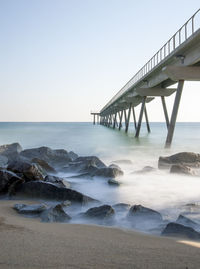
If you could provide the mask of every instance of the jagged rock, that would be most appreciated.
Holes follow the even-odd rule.
[[[118,186],[120,185],[120,182],[116,180],[111,178],[111,179],[108,180],[108,183],[109,185]]]
[[[127,216],[129,220],[137,222],[138,221],[155,221],[160,222],[162,221],[162,217],[160,213],[156,211],[149,208],[144,207],[141,205],[135,205],[130,208],[130,209]]]
[[[123,171],[121,169],[115,168],[108,167],[104,168],[100,168],[96,170],[93,174],[93,176],[97,176],[109,178],[115,178],[123,175]]]
[[[170,168],[172,164],[180,164],[185,165],[191,167],[200,167],[200,154],[198,154],[191,152],[182,152],[166,157],[159,157],[158,166],[161,169]]]
[[[45,178],[46,174],[44,170],[39,166],[41,165],[36,164],[32,164],[24,161],[18,160],[19,161],[14,161],[10,163],[9,164],[7,168],[9,170],[18,174],[18,173],[23,175],[23,176],[26,181],[37,180],[42,180]]]
[[[67,200],[65,202],[64,200],[61,204],[62,207],[67,207],[71,205],[71,201]]]
[[[62,149],[52,150],[51,148],[45,147],[41,147],[39,148],[27,149],[21,152],[20,155],[21,156],[22,156],[31,160],[35,158],[37,158],[43,160],[49,164],[51,166],[55,168],[60,167],[61,167],[72,161],[72,160],[69,156],[68,152],[66,150]]]
[[[176,223],[182,224],[182,225],[191,227],[195,229],[196,228],[199,226],[197,223],[186,217],[182,215],[179,215],[176,221]]]
[[[79,156],[75,153],[72,151],[71,150],[68,154],[72,161],[76,160]]]
[[[70,188],[70,183],[63,179],[55,176],[54,176],[49,175],[45,177],[44,181],[50,183],[51,183],[59,187],[63,187]]]
[[[60,187],[58,187],[53,184],[41,181],[31,181],[22,184],[17,187],[16,192],[16,196],[21,197],[35,198],[51,200],[56,200],[60,201],[71,200],[69,201],[80,203],[94,202],[97,201],[81,193],[71,189]]]
[[[170,173],[174,173],[181,174],[190,175],[194,176],[195,175],[195,171],[193,171],[190,167],[180,164],[174,164],[176,165],[172,165],[170,169]]]
[[[31,205],[21,204],[15,204],[13,208],[19,213],[22,214],[30,214],[37,215],[41,213],[46,210],[47,210],[47,206],[44,204],[35,204]]]
[[[196,240],[200,240],[200,233],[199,233],[192,228],[187,226],[181,225],[183,224],[173,223],[168,223],[164,230],[162,231],[161,235],[167,236],[182,237],[191,239]]]
[[[116,211],[128,211],[130,209],[131,205],[126,203],[119,203],[112,206]]]
[[[0,168],[3,169],[1,168],[6,168],[8,163],[8,158],[6,156],[0,155]]]
[[[19,154],[22,150],[22,148],[20,144],[18,143],[11,143],[13,144],[8,144],[0,146],[0,155],[2,155],[8,158],[9,161],[11,161],[15,160],[19,158]]]
[[[35,159],[32,159],[31,163],[35,163],[41,165],[39,166],[43,168],[43,170],[44,170],[48,173],[56,173],[56,170],[52,167],[45,161],[37,158],[33,158]]]
[[[40,216],[42,221],[45,222],[68,222],[71,218],[64,210],[61,204],[59,204],[57,205],[52,207],[43,212]]]
[[[140,170],[133,172],[130,174],[135,174],[136,173],[141,174],[151,172],[157,170],[153,167],[149,166],[146,166],[144,167]]]
[[[113,217],[113,216],[115,213],[114,209],[109,205],[101,205],[103,206],[95,207],[91,208],[84,213],[83,212],[83,216],[90,218],[101,219],[101,220]]]
[[[0,170],[0,193],[7,193],[10,186],[16,181],[20,180],[21,178],[14,173],[10,171],[4,170]]]
[[[114,162],[114,163],[126,165],[132,165],[133,164],[131,160],[116,160],[112,162]]]

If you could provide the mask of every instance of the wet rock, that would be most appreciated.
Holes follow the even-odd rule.
[[[109,185],[118,186],[120,186],[120,182],[114,179],[109,179],[108,182]]]
[[[71,150],[68,154],[68,155],[71,159],[72,161],[76,160],[79,156],[75,153],[72,151]]]
[[[112,206],[116,211],[128,211],[130,209],[131,205],[126,203],[119,203]]]
[[[45,177],[44,181],[48,183],[51,183],[59,187],[63,187],[70,188],[70,183],[65,180],[62,178],[54,176],[49,175]]]
[[[159,157],[158,166],[161,169],[170,168],[172,164],[178,164],[185,165],[191,167],[200,167],[200,154],[198,154],[191,152],[182,152],[166,157]]]
[[[140,174],[147,173],[157,170],[153,167],[149,166],[146,166],[140,170],[130,173],[133,174],[137,173]]]
[[[35,158],[41,159],[42,160],[46,162],[51,166],[55,168],[60,167],[61,167],[72,161],[72,160],[69,156],[68,152],[66,150],[62,149],[52,150],[51,148],[45,147],[41,147],[39,148],[27,149],[21,152],[20,155],[21,156],[22,156],[31,160]]]
[[[0,146],[0,155],[2,155],[8,158],[9,161],[12,161],[17,159],[18,157],[19,159],[19,154],[22,150],[22,148],[20,144],[18,143],[11,143],[13,144],[8,144]]]
[[[191,227],[195,229],[196,228],[199,226],[197,223],[186,217],[182,215],[179,215],[179,216],[176,221],[176,223],[182,224],[182,225]]]
[[[44,211],[47,210],[47,206],[44,204],[35,204],[31,205],[21,204],[15,204],[13,208],[19,213],[22,214],[29,214],[38,215]]]
[[[108,166],[110,167],[108,168],[116,168],[120,170],[122,169],[116,164],[112,164]]]
[[[189,175],[193,176],[196,175],[194,170],[193,170],[189,167],[185,165],[179,164],[174,164],[176,165],[172,165],[170,169],[170,173],[175,173],[180,174]]]
[[[109,205],[101,205],[103,206],[95,207],[91,208],[84,213],[83,212],[83,216],[90,218],[101,219],[101,220],[106,219],[113,217],[113,216],[115,213],[114,209]]]
[[[24,161],[18,160],[19,161],[14,161],[10,163],[9,164],[7,168],[9,170],[18,174],[18,173],[23,175],[23,176],[26,181],[37,180],[42,180],[45,178],[46,174],[44,170],[39,166],[41,165],[36,164],[32,164]]]
[[[7,193],[10,186],[16,181],[20,180],[21,178],[14,173],[10,171],[4,170],[0,170],[0,193],[3,194]]]
[[[156,211],[149,208],[144,207],[141,205],[135,205],[130,208],[130,209],[127,216],[129,220],[134,221],[153,221],[162,222],[162,217],[160,213]]]
[[[123,171],[121,169],[115,168],[108,167],[104,168],[100,168],[96,170],[93,174],[93,176],[97,176],[109,178],[115,178],[123,175]]]
[[[94,202],[97,201],[81,193],[71,189],[56,186],[53,184],[41,181],[31,181],[22,184],[17,187],[16,192],[16,196],[20,197],[35,198],[51,200],[56,200],[60,201],[71,200],[69,201],[80,203]]]
[[[161,235],[167,236],[171,236],[184,238],[188,238],[194,240],[200,240],[200,233],[199,233],[192,228],[187,226],[181,225],[183,224],[173,223],[168,223],[164,230],[162,231]]]
[[[130,160],[116,160],[112,162],[114,162],[114,163],[126,165],[131,165],[134,163]]]
[[[0,155],[0,168],[3,169],[1,168],[6,168],[8,163],[8,158],[6,156]]]
[[[67,200],[65,202],[64,200],[61,204],[62,207],[67,207],[71,205],[71,201]]]
[[[39,166],[48,173],[56,173],[56,170],[52,167],[45,161],[37,158],[33,158],[35,159],[32,159],[31,163],[35,163],[39,165],[41,165]]]
[[[43,212],[40,216],[42,221],[45,222],[68,222],[71,218],[64,210],[62,205],[60,204],[57,205],[52,207]]]

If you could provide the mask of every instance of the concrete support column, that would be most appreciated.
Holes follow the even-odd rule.
[[[149,123],[147,111],[146,106],[145,104],[144,114],[145,113],[146,124],[148,133],[150,133],[151,132]]]
[[[124,110],[121,110],[120,119],[119,126],[119,130],[121,130],[122,125],[123,111]]]
[[[129,107],[127,119],[125,131],[127,134],[128,131],[130,119],[131,112],[132,104],[131,102]]]
[[[164,113],[167,127],[168,130],[169,124],[169,119],[166,105],[165,98],[164,96],[161,96],[161,99]]]
[[[141,109],[138,122],[137,128],[136,132],[135,137],[139,137],[140,130],[143,116],[144,111],[145,107],[146,98],[148,97],[144,96],[142,102]]]

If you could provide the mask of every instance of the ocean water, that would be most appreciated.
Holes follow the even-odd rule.
[[[158,160],[159,156],[166,156],[183,151],[192,151],[200,154],[200,123],[177,123],[171,149],[165,149],[164,147],[167,130],[164,123],[151,123],[151,134],[147,133],[145,125],[142,125],[140,139],[134,139],[134,125],[130,125],[129,133],[127,135],[123,130],[119,131],[99,125],[94,125],[91,123],[0,123],[0,144],[6,144],[15,142],[19,142],[24,149],[43,146],[47,146],[56,149],[64,149],[75,152],[81,156],[85,156],[94,155],[98,157],[108,165],[117,160],[132,160],[132,165],[120,165],[125,175],[118,180],[122,183],[119,187],[115,187],[108,185],[107,180],[101,178],[89,179],[69,179],[72,183],[73,188],[101,201],[103,203],[113,204],[122,202],[132,204],[130,205],[139,204],[160,211],[167,220],[175,220],[181,212],[200,222],[200,211],[195,214],[190,210],[191,215],[186,210],[185,205],[189,203],[200,203],[200,177],[193,177],[180,175],[170,174],[169,171],[157,169],[158,165]],[[155,168],[155,171],[141,174],[134,173],[145,166],[151,166]],[[61,176],[70,176],[66,174]]]

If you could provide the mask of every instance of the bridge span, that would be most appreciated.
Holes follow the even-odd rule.
[[[123,120],[125,123],[125,132],[128,132],[131,115],[132,114],[135,130],[135,137],[139,137],[143,115],[145,116],[148,132],[150,132],[150,126],[147,112],[146,103],[151,102],[156,98],[160,98],[162,105],[167,127],[167,135],[165,145],[166,147],[170,147],[172,140],[179,106],[184,83],[184,81],[200,81],[200,8],[163,46],[125,85],[99,112],[91,113],[94,117],[94,124],[95,122],[95,114],[100,118],[100,124],[108,127],[121,129]],[[173,94],[175,95],[175,97],[171,117],[169,118],[165,100],[165,98]],[[141,105],[139,117],[136,120],[135,107]]]

